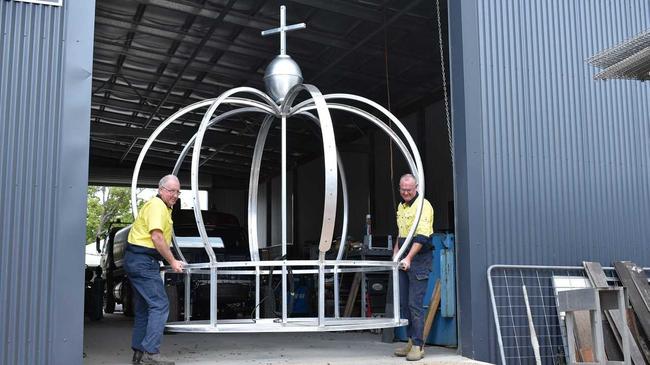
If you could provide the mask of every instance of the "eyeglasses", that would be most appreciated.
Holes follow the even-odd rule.
[[[163,189],[174,195],[179,196],[181,192],[179,191],[181,190],[172,190],[167,188],[163,186],[164,187],[160,187]]]

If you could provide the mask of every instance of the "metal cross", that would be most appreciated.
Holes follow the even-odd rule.
[[[306,28],[306,24],[302,23],[286,26],[286,8],[283,4],[280,8],[280,27],[268,30],[262,31],[261,34],[263,36],[272,35],[270,34],[280,33],[280,55],[286,55],[286,32]]]

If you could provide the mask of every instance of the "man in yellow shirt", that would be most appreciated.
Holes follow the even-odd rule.
[[[175,259],[170,249],[173,226],[171,215],[171,209],[176,202],[180,193],[180,183],[175,175],[167,175],[162,178],[159,183],[158,195],[144,204],[130,230],[124,261],[124,267],[133,290],[135,309],[134,327],[131,346],[134,351],[132,362],[136,364],[175,364],[160,355],[159,351],[165,324],[168,318],[169,302],[160,273],[160,263],[162,259],[166,260],[175,272],[182,272],[183,263]]]
[[[398,243],[394,248],[394,255],[398,253],[399,247],[404,241],[415,219],[416,212],[420,199],[424,200],[420,218],[407,254],[400,262],[400,307],[401,317],[409,321],[407,328],[409,340],[405,346],[395,351],[396,356],[406,356],[407,360],[416,361],[424,357],[423,344],[424,314],[423,301],[428,284],[428,280],[432,267],[432,253],[433,247],[431,239],[433,232],[434,211],[428,200],[418,195],[416,178],[411,174],[405,174],[400,179],[399,187],[402,200],[397,209]]]

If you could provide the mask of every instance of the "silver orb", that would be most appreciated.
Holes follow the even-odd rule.
[[[265,71],[264,81],[268,94],[272,97],[275,102],[279,104],[283,102],[286,95],[293,86],[303,83],[303,78],[300,68],[296,62],[288,55],[278,55],[270,62]]]

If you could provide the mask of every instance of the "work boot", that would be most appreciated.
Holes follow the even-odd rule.
[[[416,361],[421,360],[424,356],[424,351],[423,346],[412,346],[411,350],[409,352],[406,356],[407,361]]]
[[[411,350],[413,344],[411,339],[409,339],[407,343],[402,347],[399,348],[394,351],[394,355],[400,357],[405,357]]]
[[[147,353],[145,352],[142,357],[141,362],[141,364],[154,365],[175,365],[175,362],[166,358],[162,356],[158,353],[154,354]]]
[[[143,356],[143,352],[139,350],[134,350],[132,361],[132,364],[141,364],[141,360]]]

